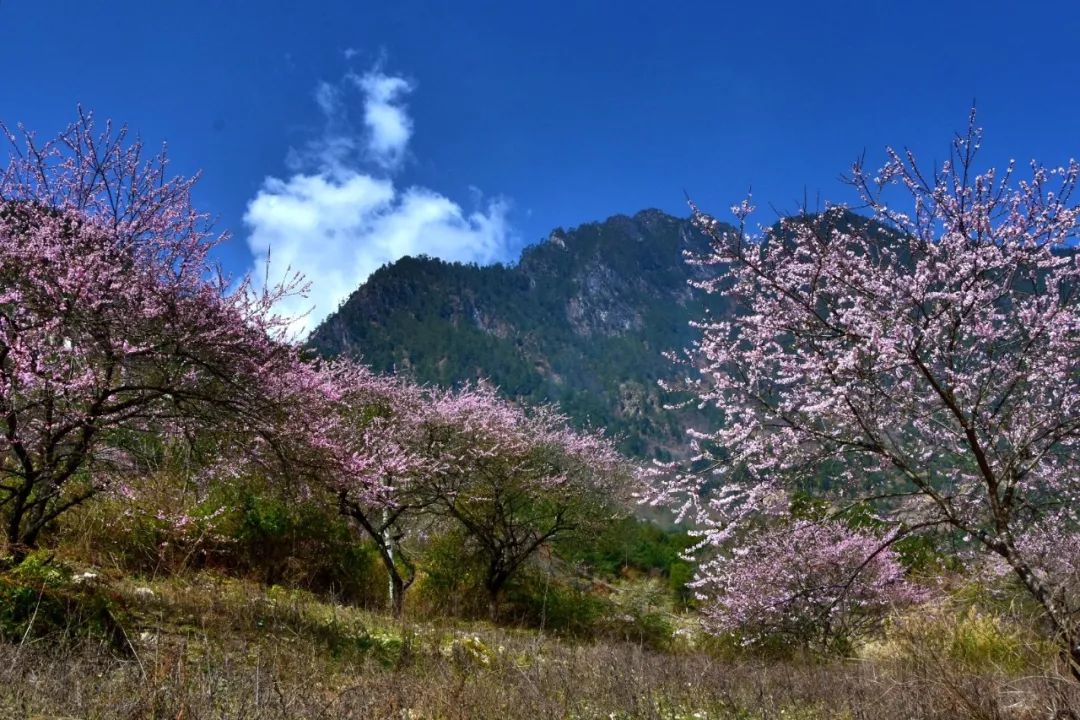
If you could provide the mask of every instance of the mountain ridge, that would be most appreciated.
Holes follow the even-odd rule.
[[[691,289],[689,279],[703,277],[708,269],[686,264],[683,254],[705,252],[709,241],[689,220],[648,208],[630,216],[620,214],[569,229],[557,228],[539,243],[524,248],[517,264],[481,266],[452,263],[428,257],[405,257],[376,271],[312,333],[308,344],[325,357],[343,354],[357,357],[378,370],[406,372],[420,382],[453,385],[480,377],[488,378],[510,397],[529,402],[555,402],[579,425],[603,426],[618,435],[624,451],[640,457],[670,458],[684,453],[686,428],[715,420],[711,411],[666,411],[666,396],[657,381],[676,377],[677,366],[664,355],[687,347],[697,335],[689,322],[726,309],[721,299]]]

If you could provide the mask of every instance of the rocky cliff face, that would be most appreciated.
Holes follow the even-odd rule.
[[[556,401],[579,423],[601,425],[622,436],[623,449],[641,456],[682,455],[686,426],[716,421],[696,413],[666,411],[657,380],[672,377],[676,368],[663,354],[686,347],[695,336],[689,321],[725,309],[688,286],[688,280],[701,269],[685,265],[683,251],[702,252],[708,243],[688,222],[651,209],[629,217],[620,215],[569,230],[555,229],[546,240],[525,250],[517,266],[470,267],[427,258],[405,258],[378,271],[314,332],[309,343],[323,355],[357,355],[377,369],[407,371],[423,382],[453,384],[484,375],[509,395],[526,401]]]

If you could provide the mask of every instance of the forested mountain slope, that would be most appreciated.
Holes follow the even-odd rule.
[[[361,357],[376,369],[405,371],[424,382],[451,384],[487,376],[507,394],[526,401],[556,401],[578,423],[602,426],[621,436],[622,449],[639,456],[682,454],[686,426],[705,421],[697,411],[670,412],[662,407],[669,398],[657,384],[658,379],[673,377],[678,368],[663,354],[686,347],[696,335],[689,321],[726,310],[717,300],[689,287],[687,281],[702,269],[685,264],[683,251],[702,252],[708,241],[688,221],[651,209],[630,217],[619,215],[570,230],[557,229],[543,242],[526,249],[517,265],[478,267],[409,256],[379,270],[313,333],[309,343],[324,355],[348,354]]]

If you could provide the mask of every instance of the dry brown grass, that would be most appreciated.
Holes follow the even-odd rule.
[[[613,643],[584,644],[486,625],[414,624],[400,627],[381,616],[325,602],[303,593],[199,575],[184,580],[172,579],[151,585],[152,598],[132,580],[115,579],[109,589],[128,599],[127,654],[100,643],[61,644],[50,638],[0,646],[0,718],[168,718],[172,720],[267,718],[446,719],[647,718],[658,719],[813,719],[888,720],[976,718],[1072,718],[1080,707],[1080,689],[1054,671],[1011,674],[962,668],[940,655],[922,658],[918,649],[870,660],[841,662],[768,662],[691,650],[660,654],[638,645]]]

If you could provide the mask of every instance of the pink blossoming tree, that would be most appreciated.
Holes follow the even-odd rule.
[[[246,283],[232,290],[210,262],[209,252],[220,239],[209,234],[204,217],[191,208],[189,196],[193,180],[167,177],[165,155],[145,159],[140,142],[127,142],[125,130],[96,130],[90,116],[84,115],[52,142],[38,143],[29,132],[19,138],[5,128],[13,153],[0,174],[0,502],[7,553],[17,560],[32,548],[47,524],[107,487],[118,475],[138,470],[137,440],[146,433],[174,435],[195,424],[242,423],[265,412],[262,379],[277,375],[296,360],[296,350],[282,341],[285,327],[271,312],[273,302],[292,288],[282,287],[256,294]]]
[[[1080,660],[1074,561],[1061,557],[1076,546],[1080,484],[1080,259],[1074,249],[1079,211],[1073,198],[1080,164],[1051,169],[1033,163],[1028,178],[1018,181],[1012,169],[976,173],[980,133],[972,124],[940,168],[924,169],[910,153],[888,152],[888,161],[876,175],[856,163],[851,179],[876,222],[862,222],[836,207],[818,216],[792,217],[757,238],[745,232],[749,203],[733,208],[741,227],[732,233],[705,214],[695,211],[697,225],[712,238],[712,252],[693,261],[720,270],[700,288],[732,298],[740,312],[730,320],[702,322],[703,338],[689,353],[700,374],[692,383],[699,400],[723,409],[724,426],[694,439],[701,461],[715,463],[715,473],[672,475],[651,496],[701,521],[707,545],[723,549],[766,516],[788,515],[793,491],[814,493],[829,501],[833,523],[870,507],[885,529],[860,571],[874,568],[876,554],[903,536],[943,528],[1000,559],[1042,608],[1075,664]],[[720,560],[702,566],[701,583],[732,587],[751,598],[754,576],[763,588],[773,573],[770,561],[790,541],[770,533],[760,536],[738,577]],[[829,483],[814,478],[825,469]]]
[[[402,544],[417,513],[425,507],[425,500],[417,491],[417,480],[431,471],[433,465],[422,449],[422,424],[428,412],[424,390],[402,378],[378,374],[353,361],[342,359],[327,363],[298,365],[276,385],[279,391],[277,406],[285,412],[270,421],[265,433],[255,435],[255,456],[265,459],[269,473],[282,472],[309,490],[327,493],[336,503],[340,512],[354,521],[360,533],[373,543],[389,579],[389,603],[395,615],[402,615],[404,594],[416,577],[415,568]]]
[[[405,540],[415,534],[417,517],[426,507],[426,501],[417,489],[418,481],[432,470],[432,464],[422,447],[422,423],[427,411],[424,391],[404,378],[378,374],[347,361],[337,361],[338,372],[345,371],[336,381],[343,388],[337,418],[354,438],[352,450],[364,452],[365,466],[332,476],[331,487],[338,500],[339,510],[354,521],[374,544],[388,576],[390,606],[396,616],[401,617],[404,611],[404,594],[416,579],[416,570]]]
[[[402,616],[404,594],[417,575],[404,541],[422,523],[437,521],[458,524],[486,564],[484,583],[495,616],[499,596],[508,580],[543,546],[587,526],[616,506],[630,474],[624,461],[602,435],[572,430],[564,417],[547,407],[525,409],[501,397],[495,388],[484,382],[452,390],[417,386],[400,377],[381,375],[349,360],[300,365],[274,383],[276,404],[283,414],[269,419],[265,431],[251,433],[251,453],[270,474],[280,473],[317,492],[328,490],[340,509],[376,547],[389,579],[391,609]]]
[[[845,652],[855,638],[877,627],[886,611],[924,599],[926,592],[906,579],[904,568],[890,549],[882,549],[880,538],[867,531],[850,528],[840,522],[816,522],[800,518],[781,526],[775,526],[753,533],[728,554],[703,561],[699,579],[691,584],[699,593],[714,600],[703,609],[705,625],[714,632],[738,634],[747,645],[777,642],[829,652]]]
[[[571,429],[567,418],[548,406],[524,408],[500,397],[495,388],[484,382],[453,391],[435,392],[424,427],[423,449],[432,464],[420,490],[432,509],[459,523],[484,562],[484,588],[488,595],[490,617],[497,619],[503,587],[542,547],[590,528],[619,513],[628,495],[632,474],[629,465],[604,435]]]

